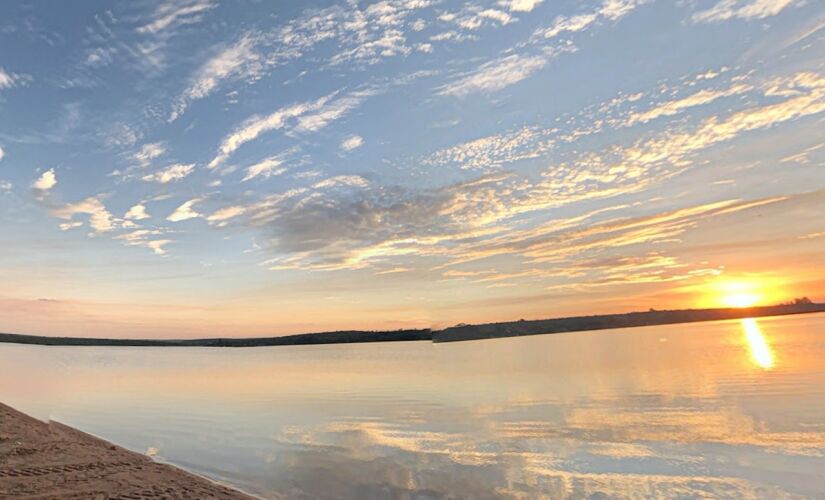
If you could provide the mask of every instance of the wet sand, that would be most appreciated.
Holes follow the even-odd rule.
[[[147,456],[130,451],[56,422],[44,423],[0,403],[0,498],[88,498],[115,499],[194,498],[249,499],[247,495],[172,466],[155,462]]]

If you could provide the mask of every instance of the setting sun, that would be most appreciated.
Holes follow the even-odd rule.
[[[765,286],[763,282],[753,279],[741,280],[724,280],[714,284],[713,294],[719,304],[725,307],[743,308],[755,306],[763,301],[764,297],[764,291]]]
[[[709,307],[743,308],[774,304],[780,302],[781,293],[780,292],[781,284],[770,277],[759,276],[761,277],[750,276],[746,277],[722,277],[705,285],[701,293],[703,297],[702,302]]]
[[[761,297],[759,295],[751,293],[738,293],[729,295],[723,297],[722,300],[727,306],[737,308],[744,308],[753,306],[758,303]]]

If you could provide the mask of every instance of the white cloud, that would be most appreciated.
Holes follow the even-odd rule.
[[[118,51],[117,48],[111,47],[106,48],[100,47],[95,48],[87,51],[86,59],[83,63],[87,66],[95,68],[104,67],[112,63],[115,55]]]
[[[387,29],[381,33],[377,39],[363,42],[351,49],[343,51],[335,56],[330,60],[330,64],[335,65],[353,61],[363,61],[370,64],[376,63],[382,58],[408,54],[412,51],[406,44],[406,38],[403,32],[397,29]]]
[[[151,162],[153,160],[163,155],[167,150],[164,142],[157,142],[153,143],[148,143],[142,146],[141,149],[132,156],[134,160],[138,162],[142,166],[148,166]]]
[[[150,249],[157,255],[164,255],[167,253],[163,247],[169,243],[171,243],[171,240],[165,239],[163,240],[151,240],[146,242],[146,247]]]
[[[482,65],[475,71],[437,89],[440,95],[450,95],[461,97],[475,93],[485,93],[497,91],[526,79],[530,75],[544,67],[548,61],[548,55],[539,55],[531,56],[515,54],[491,61]]]
[[[427,22],[417,17],[410,19],[420,9],[430,7],[435,3],[428,0],[383,0],[362,6],[356,3],[334,5],[320,10],[308,10],[299,18],[291,21],[276,32],[272,44],[276,55],[282,58],[299,57],[321,43],[328,42],[339,48],[328,60],[330,65],[351,64],[375,64],[387,58],[410,54],[413,50],[407,42],[407,26],[414,33],[425,28]]]
[[[438,166],[455,165],[462,169],[469,170],[495,170],[522,160],[538,157],[546,153],[552,148],[554,143],[547,131],[534,127],[523,127],[514,131],[483,137],[447,148],[440,149],[422,159],[422,163],[426,165]]]
[[[246,212],[246,208],[242,206],[230,206],[218,210],[211,215],[206,218],[210,222],[223,222],[232,218],[234,218],[243,214]]]
[[[771,104],[738,111],[725,118],[720,118],[715,116],[705,119],[696,130],[679,133],[668,133],[626,149],[621,164],[628,169],[624,175],[635,169],[645,168],[662,161],[678,164],[691,154],[719,143],[732,140],[745,132],[772,127],[783,122],[821,113],[825,110],[825,77],[809,72],[802,72],[789,77],[777,78],[764,84],[764,96],[784,96],[788,99]]]
[[[421,19],[417,19],[411,23],[410,26],[411,29],[416,32],[423,31],[427,26],[427,24],[425,20]]]
[[[649,0],[604,0],[602,4],[594,11],[573,16],[558,16],[550,27],[537,30],[533,35],[533,39],[548,39],[556,37],[565,32],[579,32],[586,29],[601,19],[605,19],[609,21],[615,21],[630,13],[634,9]]]
[[[692,17],[693,22],[718,22],[736,18],[747,20],[761,19],[779,14],[783,10],[788,7],[793,5],[803,3],[797,0],[722,0],[709,9],[695,13]]]
[[[209,1],[197,0],[192,1],[176,2],[167,2],[162,4],[156,9],[150,22],[138,28],[137,31],[143,33],[156,34],[165,30],[173,30],[178,27],[199,22],[202,18],[202,14],[216,6]]]
[[[165,50],[172,39],[180,34],[187,28],[202,21],[206,13],[218,5],[208,0],[173,0],[160,3],[148,17],[148,21],[135,29],[141,37],[137,42],[128,42],[119,40],[119,46],[134,62],[142,70],[156,75],[166,67],[166,57]],[[114,19],[109,13],[110,23],[101,22],[98,15],[99,32],[106,44],[110,45],[118,24],[120,20]]]
[[[89,221],[90,225],[95,232],[100,233],[109,232],[115,228],[115,224],[111,214],[98,197],[90,197],[79,202],[62,206],[51,211],[52,215],[64,220],[71,221],[76,214],[84,214],[89,215]]]
[[[542,36],[546,39],[552,38],[557,36],[564,32],[576,32],[584,30],[592,24],[598,19],[598,15],[595,13],[589,13],[587,14],[582,14],[571,17],[559,16],[553,25],[541,32]]]
[[[340,119],[350,111],[360,105],[363,100],[370,96],[374,95],[375,91],[366,90],[354,92],[344,97],[333,100],[327,105],[314,112],[305,115],[298,118],[298,123],[295,130],[299,132],[316,132],[325,127],[331,122]]]
[[[202,201],[202,198],[195,198],[187,201],[175,209],[175,211],[167,217],[167,221],[175,222],[201,217],[201,214],[194,210],[193,206]]]
[[[603,249],[649,247],[650,242],[669,242],[694,225],[697,214],[721,215],[783,200],[779,197],[753,201],[715,203],[693,210],[665,213],[645,221],[604,215],[630,207],[613,200],[607,206],[567,220],[551,220],[537,228],[516,229],[523,216],[580,203],[636,193],[691,167],[697,160],[697,153],[729,143],[751,131],[768,129],[788,121],[825,112],[825,79],[814,73],[801,73],[756,84],[765,97],[738,101],[740,110],[724,109],[720,115],[702,119],[694,126],[683,125],[645,136],[628,145],[606,144],[602,150],[573,151],[567,161],[561,156],[549,162],[537,177],[524,176],[517,171],[495,173],[439,189],[410,192],[399,191],[387,198],[377,186],[356,175],[353,179],[333,178],[314,183],[314,189],[331,188],[320,192],[311,190],[290,198],[283,197],[247,208],[250,224],[278,228],[278,239],[271,246],[279,256],[265,263],[273,269],[354,269],[376,264],[403,265],[402,255],[445,257],[450,264],[465,263],[498,255],[519,255],[537,266],[527,272],[554,273],[538,265],[551,264],[556,270],[564,260],[573,261]],[[486,138],[449,152],[445,161],[465,163],[480,158],[529,154],[528,145],[556,137],[551,128],[549,137],[536,128],[526,128],[503,138]],[[626,275],[631,280],[677,279],[688,272],[666,256],[652,258],[651,265],[671,269],[660,276],[641,262],[627,264],[638,272]],[[591,224],[597,217],[604,220],[600,226]],[[570,272],[586,273],[587,265]]]
[[[241,180],[245,182],[257,176],[263,176],[266,178],[277,175],[283,174],[287,169],[282,166],[282,159],[276,155],[265,159],[247,168],[245,177]]]
[[[0,89],[9,88],[14,86],[14,80],[12,76],[8,73],[0,66]]]
[[[112,147],[130,147],[135,145],[140,139],[142,134],[134,128],[124,123],[116,123],[109,126],[103,133],[106,145]],[[70,113],[68,116],[73,122],[79,122],[81,117],[78,107],[69,108]]]
[[[513,22],[512,16],[506,12],[496,9],[489,8],[485,9],[478,5],[467,3],[459,12],[444,12],[437,19],[445,23],[450,23],[462,30],[467,31],[475,31],[487,26],[502,26]]]
[[[2,161],[5,155],[5,153],[1,145],[0,148],[0,161]]]
[[[235,77],[250,80],[254,80],[260,77],[264,68],[264,62],[261,57],[254,49],[260,41],[260,37],[250,34],[246,34],[235,44],[226,48],[204,63],[197,71],[190,86],[184,92],[173,107],[169,121],[173,121],[183,114],[191,102],[209,96],[219,85],[222,80]]]
[[[630,114],[626,121],[626,125],[632,125],[638,123],[645,123],[663,116],[671,116],[677,114],[686,109],[711,103],[716,100],[725,97],[742,94],[753,89],[751,85],[741,83],[737,83],[726,89],[712,90],[702,90],[683,98],[666,102],[658,105],[650,110],[643,112],[637,112]]]
[[[478,13],[478,17],[494,20],[498,22],[503,25],[509,24],[513,18],[508,14],[502,11],[495,9],[486,9]]]
[[[368,181],[362,177],[357,175],[339,175],[316,183],[311,187],[318,189],[328,188],[337,186],[358,187],[365,187],[369,185]]]
[[[58,183],[55,175],[54,168],[44,172],[41,175],[32,185],[33,188],[42,191],[47,191],[54,187]]]
[[[262,134],[272,130],[277,130],[286,126],[287,120],[301,115],[312,109],[318,109],[331,99],[334,94],[330,94],[315,101],[296,104],[282,108],[266,116],[254,116],[248,119],[232,133],[224,138],[219,148],[218,153],[209,164],[209,168],[215,168],[225,161],[229,156],[246,143],[254,140]]]
[[[159,230],[154,230],[140,229],[114,237],[114,238],[123,241],[126,246],[139,246],[151,249],[157,255],[165,255],[166,253],[164,246],[172,241],[168,239],[153,239],[153,237],[163,235],[165,231]]]
[[[128,210],[124,217],[125,219],[136,220],[142,220],[152,217],[147,213],[145,205],[141,203],[133,206]]]
[[[503,0],[498,4],[504,7],[513,12],[528,12],[532,11],[535,7],[542,3],[543,0]]]
[[[0,90],[14,87],[19,86],[24,86],[31,81],[31,77],[28,75],[22,75],[8,72],[2,67],[0,67]]]
[[[63,231],[67,231],[71,229],[80,227],[84,224],[80,221],[69,221],[71,222],[67,222],[59,224],[59,229]]]
[[[282,108],[266,116],[254,116],[248,119],[233,132],[223,139],[217,154],[209,164],[209,168],[215,168],[224,162],[232,154],[243,145],[258,138],[262,134],[274,130],[279,130],[287,126],[291,120],[299,120],[294,129],[298,132],[315,132],[326,126],[331,122],[341,118],[357,106],[365,99],[376,92],[368,90],[354,92],[341,98],[335,99],[336,92],[312,101],[295,104]]]
[[[362,137],[358,135],[353,135],[341,141],[340,148],[346,151],[351,151],[360,147],[365,143]]]
[[[142,180],[149,182],[157,182],[163,184],[180,180],[192,173],[194,169],[194,164],[175,164],[155,173],[146,175],[142,177]]]

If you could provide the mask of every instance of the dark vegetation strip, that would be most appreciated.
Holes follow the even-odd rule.
[[[599,315],[472,325],[463,324],[441,330],[417,329],[386,331],[343,331],[303,334],[275,337],[245,338],[218,338],[175,340],[151,339],[124,339],[56,337],[0,333],[0,343],[8,343],[65,346],[151,346],[174,347],[245,347],[408,341],[447,342],[594,330],[647,326],[756,317],[825,312],[825,304],[800,303],[748,308],[693,309],[683,310],[654,310],[619,314]]]

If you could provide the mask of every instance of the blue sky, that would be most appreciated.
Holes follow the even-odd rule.
[[[172,2],[6,2],[0,5],[0,245],[0,330],[39,333],[168,336],[280,333],[335,328],[393,328],[674,306],[719,305],[711,290],[741,289],[768,302],[805,294],[822,298],[825,240],[825,9],[819,2],[750,0],[561,2],[521,0],[455,2],[420,0],[335,3],[194,1]]]

